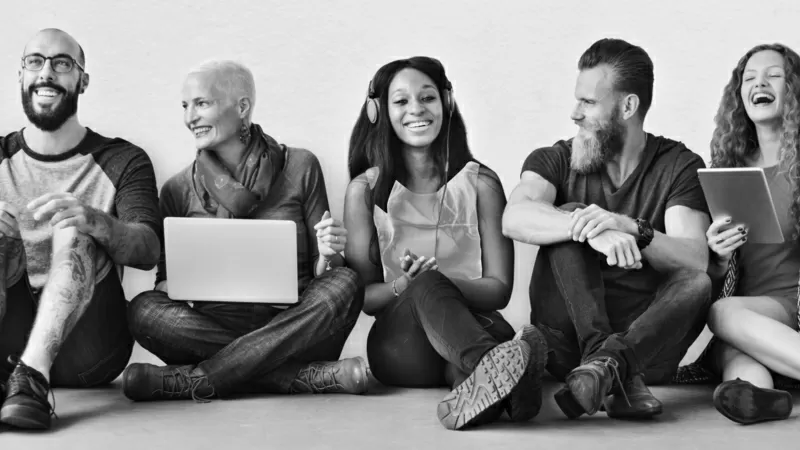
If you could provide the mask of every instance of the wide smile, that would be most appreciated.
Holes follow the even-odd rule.
[[[758,92],[751,95],[750,99],[751,103],[754,107],[767,107],[771,105],[775,101],[775,97],[773,94],[766,92]]]
[[[52,102],[59,98],[62,94],[58,91],[54,89],[50,88],[39,88],[34,90],[34,96],[38,101],[47,103]]]
[[[208,126],[199,126],[191,129],[195,137],[198,138],[202,137],[206,135],[211,131],[212,127]]]
[[[415,133],[419,133],[427,131],[431,126],[434,122],[431,120],[420,120],[404,123],[404,127],[408,130]]]

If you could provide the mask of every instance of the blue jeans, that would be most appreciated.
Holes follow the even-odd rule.
[[[416,277],[405,291],[391,304],[378,314],[368,337],[367,353],[373,375],[385,385],[409,387],[436,387],[446,385],[451,386],[473,371],[484,354],[499,344],[513,338],[514,330],[498,312],[480,313],[471,311],[465,306],[462,293],[446,276],[437,271],[427,271]]]
[[[131,331],[140,345],[168,364],[185,365],[196,365],[205,373],[218,396],[249,393],[289,393],[292,382],[300,370],[311,362],[338,360],[344,345],[360,314],[364,298],[364,291],[356,272],[347,268],[336,268],[314,279],[302,294],[299,302],[284,310],[266,304],[195,302],[193,307],[186,302],[172,300],[163,292],[154,290],[141,293],[130,302],[128,320]]]
[[[617,359],[623,380],[635,374],[643,374],[648,384],[668,383],[677,370],[678,365],[688,349],[702,331],[711,302],[711,282],[706,273],[698,270],[682,269],[663,275],[660,283],[650,295],[611,295],[605,290],[601,268],[604,263],[589,244],[570,242],[540,247],[530,285],[531,319],[546,337],[549,353],[547,369],[556,379],[563,380],[572,369],[594,358],[609,356]]]
[[[116,270],[112,269],[105,278],[96,285],[93,296],[86,310],[64,342],[53,363],[50,375],[50,384],[54,387],[86,388],[110,383],[119,376],[127,365],[132,352],[134,341],[128,330],[126,318],[127,302]],[[39,295],[30,288],[27,275],[23,275],[21,279],[7,290],[7,309],[0,326],[0,381],[5,382],[13,369],[5,364],[9,355],[21,355],[25,348],[37,311]]]

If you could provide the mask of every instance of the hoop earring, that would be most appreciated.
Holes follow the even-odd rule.
[[[240,128],[240,134],[239,138],[242,143],[247,144],[249,143],[251,137],[251,133],[250,128],[247,124],[243,122]]]

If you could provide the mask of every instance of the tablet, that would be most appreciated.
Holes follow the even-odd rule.
[[[784,242],[784,238],[774,206],[765,173],[762,168],[726,168],[698,169],[698,175],[711,215],[712,221],[725,217],[732,217],[732,226],[742,222],[748,227],[747,242],[759,244],[776,244]]]

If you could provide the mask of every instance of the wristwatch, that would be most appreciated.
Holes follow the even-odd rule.
[[[641,251],[645,248],[650,244],[654,237],[654,232],[652,227],[648,221],[638,217],[635,221],[637,225],[639,237],[637,240],[637,246]]]

